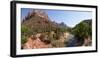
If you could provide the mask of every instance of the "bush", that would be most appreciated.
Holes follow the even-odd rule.
[[[32,35],[33,34],[31,29],[27,27],[22,25],[21,28],[21,34],[27,36]]]
[[[27,37],[23,35],[21,37],[21,44],[23,44],[27,42]]]
[[[32,34],[31,30],[27,27],[25,26],[21,26],[21,42],[22,44],[26,43],[27,39],[27,37],[31,35]]]

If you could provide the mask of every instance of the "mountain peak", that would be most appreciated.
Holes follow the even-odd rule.
[[[33,14],[34,12],[35,16],[38,16],[45,19],[48,19],[48,16],[46,12],[42,10],[33,10]]]

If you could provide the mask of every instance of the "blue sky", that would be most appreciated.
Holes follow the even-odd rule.
[[[66,10],[48,10],[44,9],[46,10],[42,10],[46,12],[51,20],[56,22],[59,23],[63,22],[70,27],[73,27],[80,22],[84,20],[91,19],[92,17],[92,12],[86,11],[80,11]],[[28,12],[30,12],[34,9],[26,8],[22,8],[21,11],[21,19],[23,19],[26,15],[27,17]]]

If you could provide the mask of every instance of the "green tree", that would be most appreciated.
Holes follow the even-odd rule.
[[[84,38],[88,36],[91,36],[92,34],[92,30],[90,25],[84,22],[79,23],[81,24],[76,25],[76,27],[74,28],[72,32],[74,32],[72,33],[76,35],[75,36],[82,38]]]
[[[27,39],[27,37],[31,35],[32,34],[31,30],[27,27],[25,26],[21,26],[21,42],[22,44],[26,43]]]

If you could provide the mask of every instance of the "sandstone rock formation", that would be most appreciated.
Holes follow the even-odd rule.
[[[40,37],[38,33],[35,38],[31,37],[27,39],[27,42],[23,45],[23,49],[29,49],[42,48],[51,48],[52,46],[50,43],[48,44],[44,42],[42,42],[44,41],[39,38]]]

